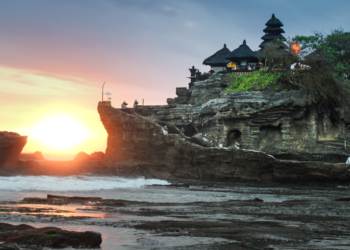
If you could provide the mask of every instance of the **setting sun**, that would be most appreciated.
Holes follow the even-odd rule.
[[[52,149],[56,149],[59,150],[71,148],[81,142],[89,138],[89,133],[87,129],[74,118],[69,116],[63,115],[57,115],[46,118],[35,126],[30,133],[31,137]]]

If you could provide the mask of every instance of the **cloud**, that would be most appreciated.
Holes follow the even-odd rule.
[[[187,21],[184,23],[186,27],[187,26],[189,28],[194,28],[199,24],[197,22],[191,21]]]
[[[180,14],[179,13],[176,9],[176,8],[170,5],[171,1],[148,0],[147,0],[107,0],[111,2],[116,6],[122,8],[130,8],[143,11],[144,12],[150,12],[162,15],[171,16],[177,16]],[[168,3],[170,4],[164,4],[164,2]]]
[[[1,90],[12,93],[22,93],[28,95],[57,95],[61,96],[67,94],[67,92],[74,94],[88,93],[97,89],[90,83],[82,84],[82,79],[77,82],[76,78],[64,77],[59,77],[52,74],[27,70],[16,69],[10,68],[0,67],[0,80],[3,86]]]

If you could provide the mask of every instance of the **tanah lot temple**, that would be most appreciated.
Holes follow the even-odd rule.
[[[166,98],[167,105],[138,105],[137,101],[129,109],[124,102],[121,109],[111,107],[111,103],[99,102],[98,109],[101,119],[108,133],[107,147],[105,155],[107,161],[122,162],[127,161],[138,166],[154,168],[152,173],[160,173],[163,177],[176,172],[181,178],[185,175],[200,179],[204,176],[228,180],[244,176],[250,180],[283,180],[291,175],[296,182],[302,178],[308,182],[304,162],[297,165],[294,172],[288,172],[294,163],[289,162],[274,169],[272,164],[282,164],[280,160],[307,161],[316,179],[323,175],[326,166],[320,168],[323,172],[313,172],[315,168],[312,161],[345,162],[350,153],[349,146],[350,142],[344,131],[350,123],[350,112],[343,107],[331,112],[326,108],[321,114],[315,107],[307,91],[303,89],[272,93],[267,91],[225,91],[232,82],[231,74],[250,74],[260,68],[259,62],[263,62],[264,50],[271,41],[281,42],[278,46],[283,47],[283,25],[273,14],[266,24],[259,51],[251,51],[246,40],[233,52],[225,46],[211,56],[204,60],[203,64],[211,66],[210,73],[203,74],[194,67],[190,68],[191,76],[189,86],[176,88],[176,98]],[[334,166],[334,170],[329,170],[331,175],[338,168]]]
[[[285,37],[280,33],[286,33],[281,27],[283,26],[282,22],[278,19],[277,19],[273,13],[271,19],[264,25],[268,26],[263,30],[266,34],[260,38],[264,41],[259,45],[260,50],[256,51],[252,51],[245,40],[243,42],[239,47],[231,51],[227,47],[225,43],[223,48],[204,60],[203,64],[211,67],[210,73],[218,72],[222,72],[229,71],[236,74],[246,74],[253,70],[257,70],[261,68],[262,64],[259,64],[259,59],[258,55],[263,51],[266,44],[277,39],[285,41]],[[192,77],[193,75],[194,66],[193,69],[190,69]],[[196,72],[194,72],[196,76],[196,73],[199,77],[200,74]],[[282,42],[281,47],[285,46]]]
[[[219,50],[204,60],[203,64],[211,67],[210,71],[202,74],[199,70],[194,67],[190,68],[190,79],[189,88],[180,87],[176,88],[176,94],[179,96],[175,98],[167,98],[167,104],[187,104],[191,98],[190,96],[194,94],[192,90],[194,83],[207,80],[215,73],[227,73],[241,75],[248,74],[256,70],[261,70],[265,62],[263,58],[259,58],[259,54],[263,52],[266,45],[273,41],[279,41],[278,45],[280,49],[285,48],[286,44],[282,42],[286,40],[282,33],[286,32],[280,27],[284,26],[283,23],[272,14],[272,17],[266,22],[266,28],[262,31],[266,34],[261,37],[262,43],[259,45],[260,49],[256,51],[252,51],[245,39],[240,46],[232,51],[231,52],[225,43],[223,48]]]

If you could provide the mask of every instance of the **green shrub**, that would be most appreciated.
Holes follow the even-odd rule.
[[[226,90],[226,92],[249,91],[261,91],[276,92],[278,87],[277,81],[281,75],[281,73],[275,71],[257,70],[259,71],[254,71],[249,74],[245,75],[231,75],[232,82]]]

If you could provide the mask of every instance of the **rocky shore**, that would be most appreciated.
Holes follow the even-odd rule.
[[[257,186],[244,184],[237,185],[225,183],[199,183],[183,182],[165,186],[150,186],[145,188],[144,193],[170,193],[174,195],[203,197],[207,200],[188,202],[151,201],[126,199],[103,199],[96,197],[81,197],[49,195],[45,198],[28,197],[16,202],[2,201],[0,207],[0,221],[6,221],[11,224],[0,223],[0,238],[7,243],[16,242],[19,246],[41,245],[45,244],[50,247],[68,245],[98,247],[101,242],[101,234],[89,232],[69,232],[74,228],[83,228],[102,233],[102,249],[199,249],[233,249],[278,250],[287,249],[291,250],[346,249],[350,247],[349,234],[349,204],[348,187],[304,187],[292,186],[281,188],[277,186],[261,185]],[[62,230],[48,225],[53,224],[70,230]]]

